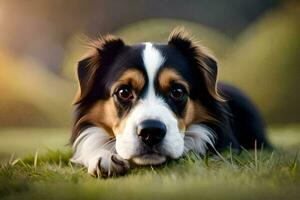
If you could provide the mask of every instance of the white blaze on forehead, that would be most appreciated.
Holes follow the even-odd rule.
[[[145,48],[143,52],[143,58],[144,66],[145,66],[149,82],[149,91],[147,92],[154,94],[154,79],[159,69],[162,65],[164,63],[165,59],[162,55],[160,51],[154,47],[152,43],[145,43]]]

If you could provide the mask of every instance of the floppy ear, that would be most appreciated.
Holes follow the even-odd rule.
[[[196,68],[201,73],[198,73],[204,81],[205,86],[209,94],[215,99],[219,101],[223,101],[222,97],[218,94],[217,87],[217,82],[218,66],[217,62],[215,58],[209,51],[209,50],[204,47],[197,42],[193,40],[193,38],[182,28],[175,28],[171,33],[169,37],[168,44],[173,46],[179,50],[187,59],[190,64],[196,66]]]
[[[123,41],[119,38],[109,35],[104,37],[101,37],[97,40],[87,45],[92,49],[87,55],[87,56],[78,62],[77,71],[79,86],[78,92],[74,102],[74,104],[80,103],[83,99],[87,97],[91,90],[97,77],[102,68],[103,68],[111,63],[115,57],[125,45]]]

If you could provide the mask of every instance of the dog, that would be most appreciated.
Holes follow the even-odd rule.
[[[238,152],[243,148],[247,149],[271,147],[266,138],[263,120],[255,107],[246,95],[236,88],[227,84],[217,82],[218,66],[216,59],[208,50],[195,40],[182,28],[176,28],[170,35],[166,44],[148,42],[134,45],[126,45],[122,39],[110,35],[102,37],[90,44],[91,50],[78,64],[77,70],[79,90],[74,102],[74,122],[70,142],[73,148],[72,162],[85,166],[91,175],[105,177],[123,175],[132,167],[143,165],[159,165],[170,159],[177,159],[191,150],[200,155],[219,152],[229,148]]]

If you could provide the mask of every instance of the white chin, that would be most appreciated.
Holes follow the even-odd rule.
[[[139,156],[133,157],[132,160],[135,164],[140,165],[156,165],[164,163],[166,161],[166,157],[162,155],[156,154],[152,153],[154,154],[147,154]]]

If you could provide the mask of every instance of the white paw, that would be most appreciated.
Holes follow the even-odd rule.
[[[129,162],[118,155],[107,151],[101,155],[94,158],[90,160],[88,168],[88,173],[94,176],[99,177],[108,177],[124,175],[130,168],[130,166]]]

